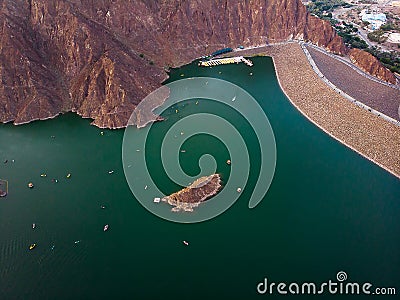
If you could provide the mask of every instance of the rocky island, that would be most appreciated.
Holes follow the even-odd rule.
[[[141,100],[152,91],[159,87],[168,76],[166,69],[179,66],[224,47],[257,46],[292,40],[309,41],[335,54],[350,55],[355,63],[365,70],[386,81],[393,82],[395,77],[375,59],[363,51],[350,51],[328,22],[311,15],[300,0],[286,0],[222,1],[173,0],[169,1],[151,0],[126,1],[122,0],[86,1],[68,0],[3,0],[0,7],[1,38],[0,53],[0,72],[2,80],[0,87],[0,122],[20,124],[35,120],[52,118],[63,112],[73,111],[85,118],[92,119],[94,125],[104,128],[120,128],[126,126],[130,115]]]
[[[188,212],[192,212],[194,208],[200,206],[198,205],[207,200],[216,194],[217,194],[221,187],[221,180],[219,174],[213,174],[209,176],[200,177],[189,186],[179,191],[161,199],[161,201],[166,202],[170,205],[173,206],[172,211],[177,212],[182,210]]]

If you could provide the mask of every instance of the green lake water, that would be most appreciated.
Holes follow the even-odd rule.
[[[237,202],[223,214],[211,220],[195,224],[179,224],[163,220],[151,214],[133,197],[124,176],[121,158],[123,130],[103,130],[90,126],[90,122],[70,113],[57,118],[16,127],[10,124],[0,125],[0,178],[8,180],[9,196],[0,199],[0,299],[272,299],[290,297],[257,293],[257,284],[267,278],[269,282],[314,282],[318,284],[336,279],[336,274],[341,270],[348,274],[347,282],[372,283],[374,287],[396,287],[397,296],[372,297],[376,299],[397,299],[400,289],[400,180],[328,136],[302,116],[290,103],[279,88],[271,58],[253,58],[254,66],[250,68],[243,64],[201,69],[194,64],[172,71],[170,81],[200,75],[228,80],[248,91],[261,105],[268,117],[275,134],[277,153],[275,177],[264,200],[254,209],[247,208],[250,193],[256,182],[260,156],[256,138],[250,126],[237,113],[206,100],[179,107],[179,113],[167,112],[168,120],[154,125],[157,130],[150,140],[149,166],[154,179],[165,193],[175,192],[179,187],[163,179],[158,149],[163,132],[176,120],[195,111],[214,112],[235,124],[244,137],[249,148],[252,167],[248,185]],[[198,173],[198,157],[204,153],[212,153],[218,163],[218,171],[226,181],[231,173],[226,163],[227,150],[221,142],[205,135],[199,135],[187,141],[181,159],[183,169],[192,176]],[[332,295],[324,293],[324,299],[352,299],[350,295]],[[319,299],[323,296],[296,295],[295,299]],[[38,245],[33,251],[27,250],[32,242]],[[105,224],[110,224],[108,232],[102,232]],[[36,186],[32,189],[26,187],[30,181]],[[182,240],[187,240],[191,245],[185,246]],[[354,297],[363,300],[369,296]]]

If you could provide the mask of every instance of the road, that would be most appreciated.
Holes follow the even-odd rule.
[[[365,31],[358,26],[357,25],[358,32],[357,30],[357,35],[366,42],[369,47],[373,47],[375,45],[368,39],[367,35],[366,31]]]

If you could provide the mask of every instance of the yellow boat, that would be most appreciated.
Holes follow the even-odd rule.
[[[32,244],[29,246],[29,250],[33,250],[36,246],[36,244]]]

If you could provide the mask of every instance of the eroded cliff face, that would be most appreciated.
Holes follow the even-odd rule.
[[[371,54],[366,52],[359,49],[351,49],[349,52],[349,57],[352,62],[357,66],[366,72],[372,74],[378,78],[394,84],[396,83],[396,78],[392,72],[387,69]]]
[[[0,48],[0,71],[2,78],[0,89],[0,122],[13,121],[17,124],[37,119],[45,119],[66,111],[75,111],[83,117],[92,118],[94,124],[100,127],[117,128],[125,126],[130,114],[139,101],[156,88],[167,78],[166,67],[178,66],[222,47],[261,45],[295,38],[308,40],[335,53],[344,54],[348,51],[329,23],[309,15],[300,0],[98,0],[0,0],[1,43]]]

